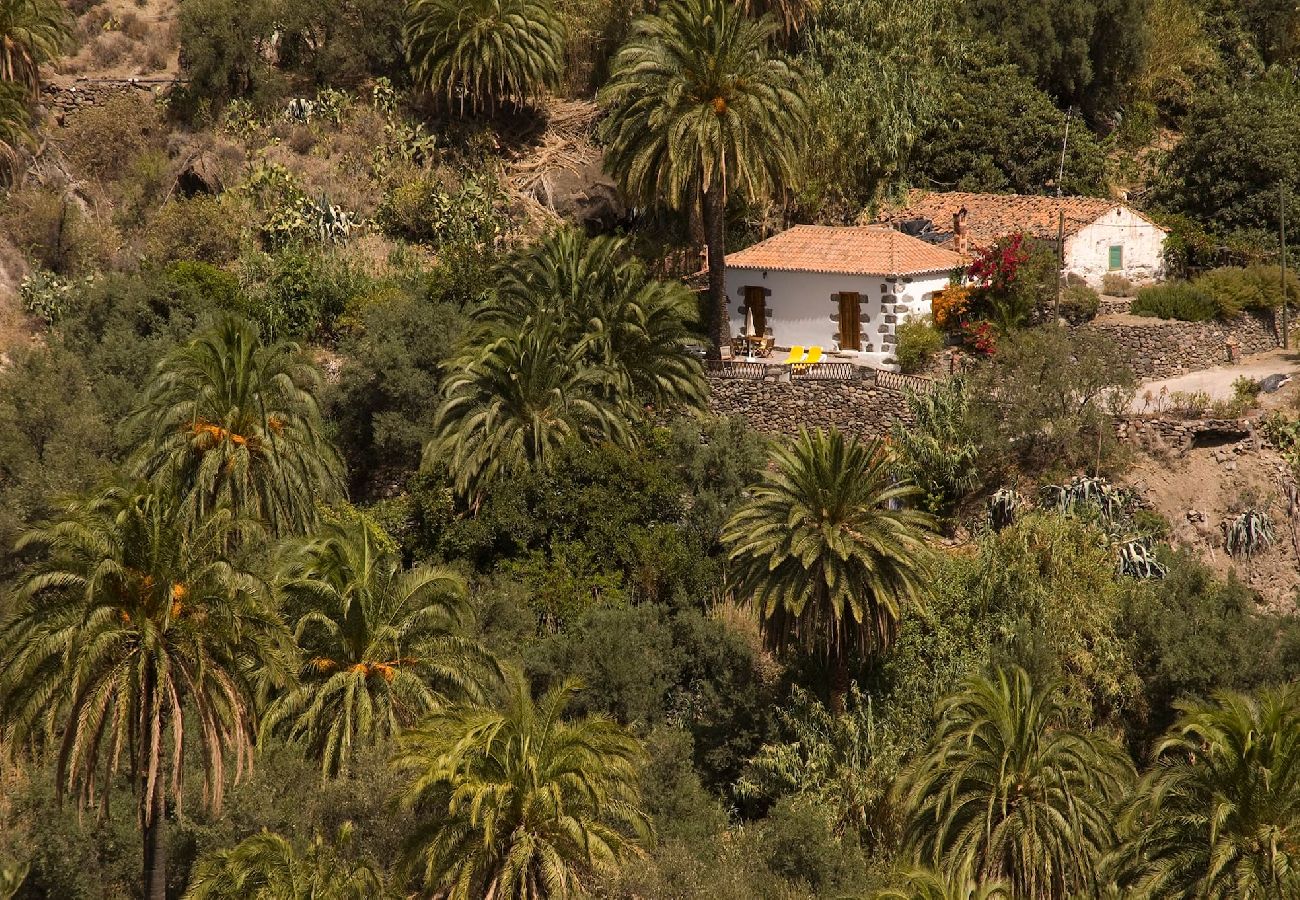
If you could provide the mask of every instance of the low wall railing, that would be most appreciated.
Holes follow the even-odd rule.
[[[808,365],[790,365],[791,379],[795,381],[813,381],[817,380],[832,381],[855,381],[862,380],[864,375],[864,369],[851,363],[837,362],[824,362]]]
[[[880,387],[900,391],[912,391],[919,394],[930,394],[935,388],[936,384],[934,380],[922,376],[908,375],[880,370],[875,370],[875,383]]]
[[[764,363],[733,360],[705,360],[706,371],[711,375],[723,378],[749,380],[761,380],[767,373],[768,365]]]
[[[870,377],[870,369],[845,362],[821,362],[807,365],[754,362],[739,360],[707,360],[705,364],[706,372],[711,376],[728,379],[751,380],[761,380],[765,378],[776,380],[787,377],[792,381],[860,381]]]

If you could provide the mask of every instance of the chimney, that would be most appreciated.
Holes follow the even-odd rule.
[[[960,210],[953,215],[953,224],[954,248],[958,254],[966,254],[968,247],[968,239],[965,221],[968,214],[967,209],[963,206]]]

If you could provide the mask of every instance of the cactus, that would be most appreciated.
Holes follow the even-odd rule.
[[[352,104],[352,97],[346,92],[331,88],[322,88],[317,94],[314,104],[314,114],[336,126],[340,125],[344,116]]]
[[[1013,524],[1019,510],[1024,504],[1024,498],[1015,489],[1005,487],[998,489],[988,500],[987,519],[990,526],[996,530],[1000,530]]]
[[[1243,555],[1248,558],[1266,549],[1274,543],[1275,538],[1271,522],[1266,514],[1251,507],[1226,525],[1226,550],[1232,556]]]

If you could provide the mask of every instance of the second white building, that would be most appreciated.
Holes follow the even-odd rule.
[[[777,348],[821,346],[825,351],[884,368],[895,368],[896,326],[907,318],[929,314],[934,294],[944,289],[964,264],[959,254],[887,227],[839,227],[799,225],[726,257],[726,287],[732,334],[741,334],[751,313],[755,333],[771,335]]]

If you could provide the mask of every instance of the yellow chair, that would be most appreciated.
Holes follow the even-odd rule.
[[[792,364],[792,369],[796,372],[801,373],[805,372],[813,365],[821,360],[823,353],[823,349],[819,346],[812,346],[809,349],[806,357],[796,363]]]
[[[793,365],[802,361],[806,355],[804,347],[800,345],[796,345],[790,348],[789,356],[781,362],[782,365]]]

